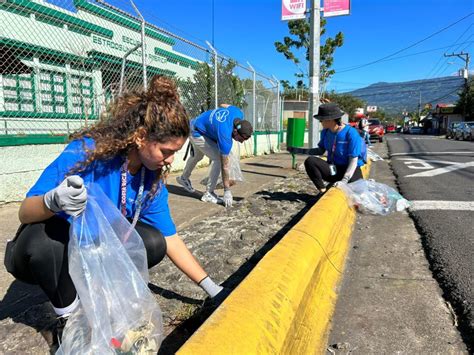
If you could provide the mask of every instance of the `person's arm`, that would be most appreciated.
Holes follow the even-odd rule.
[[[341,181],[341,182],[348,183],[352,177],[357,167],[358,159],[358,157],[352,157],[349,159],[349,163],[346,171]]]
[[[221,167],[222,179],[223,185],[225,190],[230,188],[230,155],[222,155],[220,156],[221,162]]]
[[[25,198],[22,203],[19,210],[19,218],[21,223],[26,224],[38,222],[43,221],[52,217],[54,213],[46,207],[43,199],[43,195],[39,196],[34,196]]]
[[[211,298],[216,296],[223,288],[215,283],[207,274],[179,236],[175,234],[174,236],[165,237],[167,248],[167,255],[174,264],[186,275],[193,281],[201,287],[202,287]]]
[[[45,220],[53,216],[54,214],[62,211],[71,216],[77,216],[83,212],[86,206],[87,198],[87,191],[84,185],[84,181],[80,176],[72,175],[63,180],[63,182],[43,195],[31,196],[26,198],[21,205],[19,212],[19,218],[22,223],[32,223]]]

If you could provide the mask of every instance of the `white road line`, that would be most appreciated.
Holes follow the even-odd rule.
[[[472,167],[474,167],[474,160],[473,162],[453,164],[449,166],[425,171],[418,173],[404,176],[406,177],[431,177],[458,170],[467,168]]]
[[[418,152],[398,153],[394,153],[390,155],[391,157],[398,156],[420,155],[454,155],[473,154],[474,156],[474,151],[470,152],[463,152],[465,151],[459,152],[425,152],[422,151]]]
[[[474,201],[446,201],[424,200],[416,200],[414,201],[410,201],[412,205],[411,204],[410,211],[429,210],[444,210],[467,211],[474,211]]]

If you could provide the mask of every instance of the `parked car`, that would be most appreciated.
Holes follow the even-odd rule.
[[[466,124],[466,122],[458,122],[458,123],[454,129],[453,132],[453,138],[456,140],[462,140],[463,138],[463,132],[465,128]]]
[[[371,141],[377,139],[379,142],[383,142],[384,133],[384,128],[379,119],[370,119],[368,120],[369,124],[369,133]]]
[[[422,132],[422,131],[421,127],[416,126],[412,126],[410,127],[409,128],[408,133],[411,134],[421,134]]]
[[[468,122],[462,122],[458,128],[458,129],[460,132],[460,139],[463,140],[474,140],[474,122],[472,121]]]
[[[396,126],[393,124],[388,124],[386,127],[386,133],[396,133]]]
[[[459,127],[460,122],[452,122],[448,125],[446,135],[446,139],[453,138],[454,138],[454,132],[457,127],[458,125]]]

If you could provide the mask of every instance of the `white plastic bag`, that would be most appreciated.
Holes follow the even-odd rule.
[[[370,149],[367,149],[367,154],[368,158],[372,161],[383,161],[384,159],[379,155]]]
[[[387,185],[370,180],[361,179],[352,183],[344,184],[339,184],[338,186],[348,197],[351,205],[355,206],[360,212],[378,215],[387,215],[396,211],[401,211],[409,207],[410,203],[394,189]]]
[[[236,184],[237,182],[241,182],[244,181],[244,178],[240,168],[240,160],[238,156],[233,152],[232,151],[229,155],[230,160],[229,175],[230,185],[232,186]],[[223,188],[222,179],[221,175],[220,174],[217,184],[216,188],[221,189]],[[207,185],[209,181],[209,176],[203,178],[200,183],[204,186],[208,186]]]
[[[62,345],[56,354],[157,354],[163,335],[161,310],[148,287],[148,275],[146,251],[141,238],[102,191],[99,186],[93,184],[88,187],[88,200],[86,209],[82,215],[74,219],[70,230],[69,253],[69,271],[80,299],[80,305],[69,318],[63,333]]]

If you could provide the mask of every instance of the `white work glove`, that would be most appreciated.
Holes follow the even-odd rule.
[[[197,284],[208,294],[209,298],[213,298],[217,295],[224,289],[223,287],[218,285],[208,276],[207,276]]]
[[[230,189],[225,189],[223,197],[223,199],[225,207],[232,207],[233,202],[233,198],[232,193]]]
[[[338,181],[333,184],[333,187],[341,187],[342,185],[346,185],[348,182],[349,181],[343,178],[341,181]]]
[[[55,213],[62,211],[69,215],[75,217],[82,213],[86,207],[87,197],[87,191],[84,185],[83,179],[80,176],[74,175],[66,178],[60,185],[46,193],[43,198],[45,204],[48,209]]]

